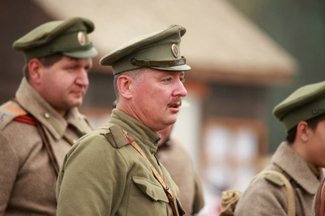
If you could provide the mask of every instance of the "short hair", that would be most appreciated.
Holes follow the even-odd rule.
[[[50,67],[54,64],[59,61],[63,58],[63,54],[59,53],[55,54],[43,57],[38,58],[39,61],[46,67]],[[27,80],[31,79],[30,78],[28,66],[28,63],[26,63],[23,68],[23,73]]]
[[[123,74],[125,75],[125,74],[131,77],[136,80],[137,79],[140,77],[147,68],[138,68],[140,69],[130,70],[125,72],[119,73],[114,76],[113,87],[114,85],[114,90],[117,102],[119,98],[119,91],[117,85],[117,81],[119,77]]]
[[[311,130],[315,131],[316,127],[317,127],[318,123],[324,119],[325,119],[325,114],[321,115],[319,115],[306,121],[308,125],[308,126]],[[294,127],[288,131],[286,138],[286,141],[291,144],[292,143],[294,142],[296,137],[297,131],[297,126]]]

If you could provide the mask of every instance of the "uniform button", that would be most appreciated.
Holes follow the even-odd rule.
[[[46,113],[44,114],[45,118],[49,119],[50,118],[50,114]]]

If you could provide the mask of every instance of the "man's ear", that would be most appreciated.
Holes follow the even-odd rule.
[[[126,75],[120,75],[117,81],[117,86],[119,90],[120,95],[123,97],[127,98],[131,98],[132,96],[133,81],[131,77]]]
[[[310,130],[312,130],[308,127],[308,123],[304,121],[302,121],[298,123],[297,128],[297,135],[296,133],[297,138],[304,142],[307,142],[309,137]]]
[[[30,60],[27,65],[28,69],[29,77],[30,81],[34,84],[38,84],[40,83],[40,79],[42,74],[41,75],[41,70],[40,70],[43,66],[41,62],[36,58],[34,58]]]

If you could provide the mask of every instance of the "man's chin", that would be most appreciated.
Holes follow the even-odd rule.
[[[177,116],[173,116],[175,117],[171,117],[166,123],[168,126],[174,124],[176,121],[177,120]]]
[[[70,106],[70,108],[77,107],[81,106],[83,102],[83,100],[81,99],[76,99],[69,104]]]

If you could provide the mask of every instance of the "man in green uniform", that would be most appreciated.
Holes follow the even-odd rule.
[[[286,215],[290,212],[297,216],[308,216],[312,215],[312,207],[313,199],[319,185],[323,178],[323,173],[321,168],[325,168],[325,81],[300,87],[274,108],[273,113],[284,125],[287,133],[286,141],[279,146],[272,158],[271,164],[265,170],[273,170],[284,174],[294,190],[294,202],[291,203],[296,206],[289,210],[287,202],[291,200],[288,187],[285,187],[285,181],[270,175],[260,175],[252,182],[239,200],[235,210],[235,215],[242,216],[278,215],[276,216]]]
[[[182,97],[186,96],[187,92],[183,84],[185,77],[184,71],[190,70],[184,57],[180,55],[180,46],[181,38],[186,32],[185,27],[174,25],[169,27],[133,40],[101,58],[100,63],[104,65],[111,65],[113,70],[115,91],[117,99],[116,109],[113,110],[108,125],[92,132],[80,139],[67,155],[59,177],[57,186],[58,216],[83,215],[96,215],[107,216],[111,215],[128,216],[153,215],[157,216],[178,215],[183,215],[183,210],[178,198],[178,188],[167,171],[157,160],[155,156],[160,138],[157,132],[175,123],[181,104]]]
[[[62,164],[65,155],[71,147],[75,140],[86,133],[92,130],[83,116],[79,112],[77,107],[81,105],[89,84],[88,72],[92,65],[92,57],[96,56],[97,52],[88,38],[88,34],[94,30],[94,24],[88,19],[76,17],[65,20],[52,21],[39,26],[14,42],[13,47],[17,50],[23,52],[26,60],[24,71],[24,76],[13,100],[7,102],[0,107],[0,130],[1,134],[0,145],[0,215],[56,215],[56,203],[55,190],[58,171]]]
[[[193,165],[192,159],[189,153],[180,141],[172,137],[171,136],[173,125],[172,125],[158,132],[160,134],[161,138],[158,144],[158,150],[156,154],[157,159],[161,162],[168,171],[175,182],[178,185],[180,193],[180,200],[184,209],[186,213],[185,216],[193,215],[200,212],[200,211],[204,206],[204,199],[202,186],[199,177],[195,171]]]

